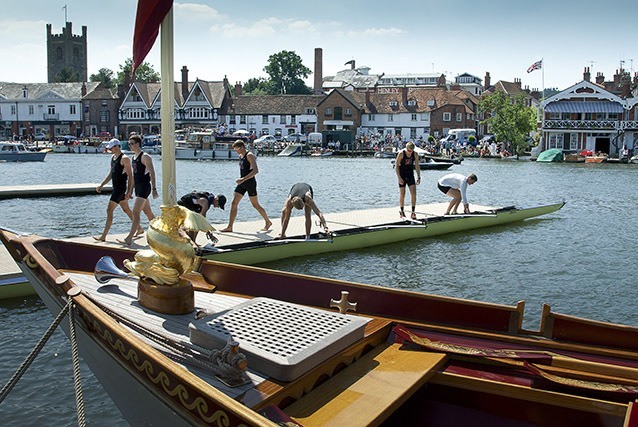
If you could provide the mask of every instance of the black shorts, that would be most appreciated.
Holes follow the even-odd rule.
[[[415,182],[414,174],[410,174],[408,175],[401,175],[401,179],[402,178],[404,183],[403,185],[399,184],[400,189],[401,188],[406,186],[411,186],[416,185],[416,180]]]
[[[135,193],[136,197],[145,198],[143,199],[148,199],[149,196],[151,192],[151,187],[150,183],[136,183],[135,186]]]
[[[119,203],[125,199],[126,193],[127,188],[125,187],[123,188],[113,188],[113,190],[110,196],[110,201],[112,201],[119,204]]]
[[[441,184],[437,184],[438,187],[440,191],[447,195],[447,194],[451,188],[452,187],[446,186],[442,186]]]
[[[257,185],[256,180],[254,177],[236,186],[234,192],[243,195],[247,192],[250,197],[257,195]]]

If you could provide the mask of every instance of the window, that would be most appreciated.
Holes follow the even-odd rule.
[[[310,115],[315,115],[316,113],[315,109],[313,108],[306,108],[305,110],[305,114]]]
[[[280,124],[286,124],[287,122],[287,116],[285,115],[280,115]]]
[[[244,115],[240,115],[240,124],[246,124],[246,116]]]
[[[578,134],[576,133],[571,133],[570,136],[570,150],[578,150]]]
[[[560,113],[556,112],[550,112],[549,117],[550,120],[559,120],[560,118]],[[591,118],[591,113],[589,113],[590,115]]]
[[[443,121],[446,122],[450,122],[451,120],[451,113],[447,112],[443,113]]]
[[[71,115],[75,115],[76,113],[76,105],[72,104],[73,105],[69,105],[69,112]]]
[[[295,115],[291,115],[291,119],[290,124],[292,125],[296,125],[296,117]]]
[[[16,107],[15,105],[11,105],[11,115],[16,115]]]
[[[426,113],[421,113],[421,121],[429,121],[430,119],[430,113],[428,112]]]
[[[435,105],[435,100],[433,99],[427,101],[427,106],[430,107],[434,107]]]
[[[350,108],[346,108],[345,110],[345,114],[343,114],[347,117],[351,117],[352,115],[352,110]]]
[[[389,104],[390,107],[396,107],[398,106],[398,102],[394,100],[392,101],[390,101]]]
[[[262,124],[268,124],[268,115],[262,115]]]
[[[199,87],[193,92],[193,100],[196,101],[206,101],[206,99],[203,93]]]
[[[104,110],[100,111],[100,121],[103,122],[109,122],[110,116],[110,112],[107,110]]]
[[[411,114],[411,121],[417,121],[417,114]]]
[[[236,123],[236,116],[234,115],[230,115],[229,118],[229,124],[231,125],[235,125]]]
[[[29,115],[33,115],[34,113],[34,105],[29,105]]]
[[[417,129],[415,128],[410,128],[410,138],[412,139],[416,139],[417,135]]]
[[[570,120],[571,118],[571,114],[569,113],[564,112],[562,113],[561,114],[561,120]]]
[[[55,105],[48,105],[47,108],[48,114],[55,114],[56,112]]]
[[[457,122],[461,122],[462,120],[462,113],[456,113],[456,120]]]
[[[342,107],[335,107],[334,110],[334,120],[342,120]]]
[[[393,114],[389,114],[388,117],[388,122],[393,122],[393,118],[394,116]]]
[[[375,121],[375,115],[373,114],[369,114],[368,116],[368,120],[371,121]]]
[[[61,47],[57,47],[56,52],[56,59],[59,60],[63,60],[63,49]]]
[[[611,120],[618,120],[618,113],[608,113],[608,119]]]
[[[332,114],[332,109],[330,107],[326,107],[328,108],[325,108],[325,113],[323,113],[327,116],[331,116]]]
[[[131,109],[128,109],[126,114],[128,119],[140,119],[144,118],[144,110],[140,108],[135,108]]]
[[[412,99],[408,100],[408,106],[416,106],[416,100]]]
[[[192,107],[187,110],[188,112],[188,118],[193,119],[205,119],[209,118],[209,109],[201,107]],[[235,120],[233,115],[231,120]]]
[[[102,108],[103,107],[107,107],[108,106],[108,102],[105,100],[104,99],[101,103]],[[87,107],[90,105],[87,103],[84,105]]]

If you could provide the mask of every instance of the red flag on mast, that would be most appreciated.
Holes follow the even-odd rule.
[[[159,32],[159,26],[171,8],[174,0],[139,0],[138,2],[134,32],[133,49],[133,57],[132,74],[134,75],[135,71],[143,62],[146,56],[153,46]]]

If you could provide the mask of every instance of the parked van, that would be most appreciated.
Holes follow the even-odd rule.
[[[454,142],[459,141],[464,144],[467,144],[470,136],[474,136],[476,142],[477,141],[476,134],[476,130],[469,128],[463,128],[459,129],[450,129],[445,137],[441,139],[441,142]]]
[[[321,146],[323,137],[322,133],[316,132],[312,132],[308,134],[308,138],[307,140],[309,145],[312,146]]]

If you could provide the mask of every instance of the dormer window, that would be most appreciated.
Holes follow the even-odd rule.
[[[393,100],[394,101],[390,101],[389,104],[390,107],[396,107],[398,106],[398,102]]]
[[[23,99],[24,98],[28,98],[28,89],[25,85],[22,90]]]
[[[416,106],[416,100],[412,99],[410,99],[407,104],[409,105],[407,106]]]
[[[434,107],[435,105],[435,103],[434,99],[432,99],[427,101],[427,106],[430,107]]]

